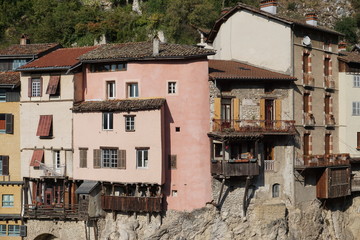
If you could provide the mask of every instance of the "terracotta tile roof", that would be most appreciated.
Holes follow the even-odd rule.
[[[0,85],[8,85],[6,84],[15,85],[20,85],[20,73],[18,72],[0,72]]]
[[[97,46],[93,46],[91,47],[66,48],[61,48],[54,51],[42,57],[20,67],[19,70],[23,70],[21,71],[27,70],[41,68],[39,69],[48,68],[69,68],[79,63],[78,59],[81,55],[97,48]]]
[[[339,55],[338,59],[348,63],[360,63],[360,52],[356,51],[349,52],[343,51],[339,53]]]
[[[253,7],[242,3],[238,3],[238,4],[220,17],[215,23],[208,37],[207,42],[212,43],[216,36],[222,24],[228,20],[232,15],[241,10],[247,10],[267,17],[287,24],[292,25],[296,25],[301,26],[307,28],[313,29],[326,32],[333,34],[340,35],[344,35],[334,30],[321,26],[314,26],[307,24],[304,19],[304,21],[297,20],[286,17],[281,16],[272,14],[261,10],[258,8]]]
[[[24,56],[33,55],[38,55],[44,52],[52,49],[62,47],[58,44],[54,43],[45,43],[43,44],[34,44],[18,45],[20,44],[10,46],[10,47],[3,49],[0,50],[0,56],[19,56],[26,55]]]
[[[86,61],[103,60],[113,60],[117,59],[130,60],[143,60],[166,59],[173,59],[171,58],[179,59],[212,55],[215,53],[213,50],[205,49],[187,45],[174,44],[164,43],[160,43],[159,49],[159,53],[157,56],[153,56],[153,42],[129,42],[131,43],[111,44],[101,45],[100,47],[81,56],[79,60],[86,62]]]
[[[291,76],[274,72],[260,68],[252,66],[242,63],[234,61],[218,60],[209,60],[209,74],[210,78],[217,79],[233,79],[256,80],[287,80],[294,81],[297,79]]]
[[[122,112],[133,111],[137,111],[152,110],[159,109],[163,106],[165,102],[165,98],[153,98],[149,99],[127,99],[117,100],[95,101],[88,101],[82,102],[78,104],[75,104],[72,110],[75,112],[88,112],[111,111]]]

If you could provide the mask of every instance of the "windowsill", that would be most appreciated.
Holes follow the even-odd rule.
[[[41,136],[38,138],[43,139],[52,139],[55,137],[53,136]]]
[[[124,130],[127,132],[135,132],[135,130]]]
[[[113,131],[113,129],[101,129],[104,131]]]
[[[13,208],[15,206],[2,206],[2,208]]]
[[[147,167],[137,167],[137,169],[141,169],[145,170],[149,168]]]

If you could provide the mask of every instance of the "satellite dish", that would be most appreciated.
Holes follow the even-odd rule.
[[[303,45],[307,46],[311,45],[311,39],[307,36],[305,36],[302,41]]]

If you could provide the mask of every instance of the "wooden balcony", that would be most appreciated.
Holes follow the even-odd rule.
[[[162,197],[145,197],[125,196],[101,196],[101,205],[103,210],[107,211],[130,212],[162,212]]]
[[[295,121],[287,120],[276,120],[272,121],[264,120],[231,120],[213,119],[213,132],[252,132],[267,134],[295,134],[295,129],[294,125]]]
[[[228,160],[222,161],[212,160],[211,165],[211,174],[216,177],[232,177],[251,176],[255,176],[259,175],[259,166],[257,162],[251,162],[248,160],[241,160],[243,159],[239,160],[227,161]]]
[[[315,119],[312,113],[304,113],[303,118],[304,126],[307,127],[314,127],[315,123],[316,123],[315,120]]]
[[[64,206],[64,204],[47,205],[33,204],[24,204],[24,218],[31,219],[44,219],[77,220],[83,220],[87,218],[88,214],[88,205],[80,204],[71,204],[73,205],[68,204]]]
[[[360,176],[353,176],[351,180],[351,191],[354,192],[360,192]]]
[[[351,194],[350,183],[350,173],[351,171],[349,166],[345,167],[330,167],[325,169],[322,173],[318,181],[316,186],[317,190],[317,198],[325,199],[342,197],[347,196]]]
[[[335,124],[335,119],[333,114],[325,114],[325,123],[326,127],[334,127],[336,123]]]
[[[333,80],[332,76],[325,76],[324,79],[324,85],[325,89],[330,90],[334,90],[335,88],[335,80]]]
[[[310,73],[304,73],[303,76],[303,86],[306,87],[313,88],[314,86],[314,81],[315,83],[313,75]]]
[[[321,167],[342,166],[346,166],[350,165],[350,158],[349,154],[327,154],[325,155],[309,155],[305,156],[304,155],[302,159],[296,159],[295,166],[297,168],[314,168]]]

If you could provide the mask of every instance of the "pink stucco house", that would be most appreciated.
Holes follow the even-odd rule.
[[[145,42],[104,45],[81,56],[80,60],[84,67],[84,81],[76,87],[83,89],[83,102],[74,105],[73,111],[74,141],[74,178],[100,182],[103,186],[102,209],[110,211],[135,211],[156,212],[168,209],[181,210],[190,210],[202,207],[211,200],[211,181],[209,160],[210,148],[207,136],[210,121],[208,75],[208,63],[207,56],[213,54],[213,51],[190,46],[161,43],[156,39],[152,42]],[[132,200],[140,203],[133,210]]]

